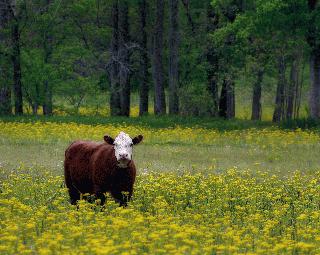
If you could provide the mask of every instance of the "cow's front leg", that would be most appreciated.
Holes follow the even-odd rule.
[[[132,192],[130,191],[120,191],[115,189],[111,191],[111,195],[120,206],[126,207],[128,202],[130,201],[132,194]]]
[[[100,204],[102,207],[105,203],[106,199],[104,192],[99,188],[101,187],[96,187],[98,186],[94,187],[94,190],[95,200],[99,199],[100,200]]]

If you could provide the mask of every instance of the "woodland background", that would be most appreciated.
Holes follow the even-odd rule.
[[[138,116],[147,114],[221,117],[229,119],[240,117],[259,121],[265,112],[269,112],[269,117],[275,122],[306,117],[318,119],[320,115],[320,12],[318,0],[215,0],[211,1],[181,0],[67,0],[0,0],[0,115],[17,115],[28,114],[41,115],[78,114],[82,106],[93,110],[94,114],[117,116],[130,116],[130,111],[136,107]]]

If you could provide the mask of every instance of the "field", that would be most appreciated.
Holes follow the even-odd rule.
[[[320,136],[317,129],[286,129],[273,126],[269,123],[230,122],[190,120],[187,124],[181,120],[175,120],[175,124],[169,120],[156,121],[152,118],[127,121],[123,119],[94,120],[61,118],[57,119],[14,118],[0,120],[0,254],[284,254],[320,254],[320,157]],[[104,134],[116,135],[121,129],[132,135],[143,134],[146,140],[135,148],[134,157],[138,170],[138,174],[133,200],[127,208],[119,208],[109,197],[105,208],[81,201],[78,209],[68,203],[68,195],[63,183],[63,157],[66,146],[75,139],[83,139],[101,141]]]

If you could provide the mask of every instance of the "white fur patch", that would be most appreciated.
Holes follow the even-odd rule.
[[[126,133],[122,132],[120,132],[118,136],[115,138],[114,143],[115,156],[119,162],[119,166],[122,167],[126,167],[128,162],[132,159],[132,149],[133,145],[132,140]]]

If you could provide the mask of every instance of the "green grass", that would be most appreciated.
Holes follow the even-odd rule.
[[[267,121],[255,121],[238,119],[226,120],[220,118],[198,117],[172,116],[164,116],[158,117],[153,115],[140,117],[115,117],[93,116],[81,116],[77,115],[73,116],[53,116],[49,117],[43,116],[24,115],[22,116],[0,116],[0,121],[9,122],[33,122],[37,121],[44,122],[71,123],[70,122],[93,125],[102,124],[127,125],[140,126],[154,128],[165,128],[178,126],[187,127],[200,127],[222,131],[237,130],[242,130],[251,128],[255,128],[259,129],[269,127],[275,127],[285,129],[294,129],[298,128],[307,129],[320,130],[320,121],[305,118],[296,120],[282,122],[278,124]]]
[[[268,147],[264,149],[254,144],[248,144],[244,142],[236,144],[230,138],[212,145],[174,144],[142,144],[135,147],[134,158],[139,172],[143,172],[145,169],[158,172],[167,171],[179,172],[180,171],[203,172],[224,172],[228,169],[235,167],[241,170],[250,170],[254,172],[259,170],[274,173],[280,173],[285,176],[296,170],[300,170],[304,172],[312,172],[319,169],[320,163],[320,157],[317,155],[320,150],[320,144],[303,144],[271,149]],[[64,152],[69,143],[65,142],[47,142],[35,141],[31,142],[26,140],[17,142],[9,139],[2,139],[0,143],[0,163],[10,169],[16,168],[21,165],[28,166],[41,166],[51,170],[59,175],[63,173],[63,168]]]
[[[2,121],[13,122],[3,128],[0,140],[0,254],[122,254],[129,249],[137,254],[213,254],[318,254],[314,250],[319,248],[319,200],[320,140],[318,122],[309,120],[281,123],[281,130],[271,122],[255,122],[240,120],[225,121],[220,119],[175,117],[113,118],[69,116],[52,118],[23,116],[2,118]],[[135,133],[141,130],[152,135],[134,149],[134,158],[138,171],[133,199],[126,209],[119,208],[109,196],[105,209],[80,200],[79,207],[71,206],[63,180],[63,168],[64,152],[69,142],[77,136],[98,139],[107,126],[111,132],[115,125]],[[50,125],[29,125],[36,121],[66,123],[73,122],[90,125],[109,124],[108,126]],[[298,127],[312,127],[313,131],[291,131]],[[58,139],[59,134],[67,134],[65,138]],[[204,127],[200,133],[197,127]],[[185,128],[173,128],[178,125]],[[29,122],[24,124],[15,122]]]

